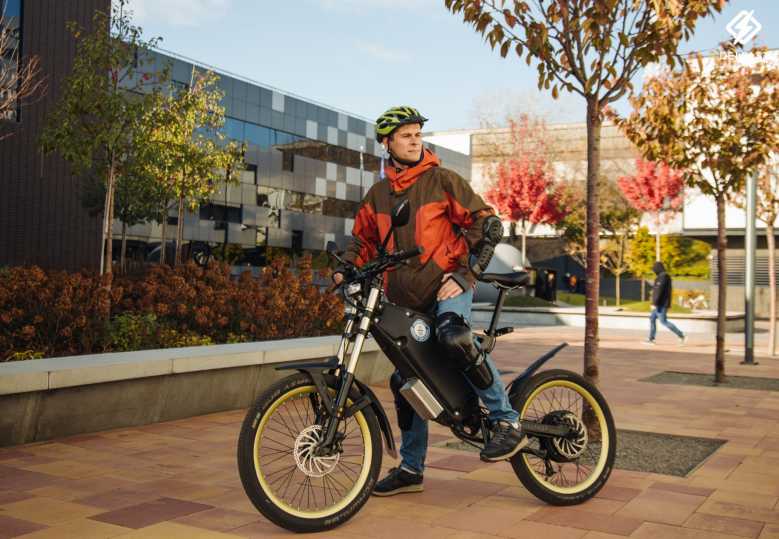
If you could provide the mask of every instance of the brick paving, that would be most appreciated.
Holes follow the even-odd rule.
[[[779,392],[644,383],[638,380],[665,370],[711,373],[713,366],[711,336],[695,336],[682,348],[662,329],[655,347],[641,346],[642,333],[626,331],[601,331],[601,387],[611,405],[618,428],[728,439],[727,443],[686,478],[617,470],[597,497],[582,505],[567,508],[551,507],[537,500],[520,485],[507,463],[484,464],[475,454],[437,447],[430,448],[424,493],[371,499],[360,513],[348,523],[324,535],[328,537],[420,537],[462,539],[482,537],[615,539],[625,537],[640,539],[779,539]],[[235,443],[244,411],[240,410],[158,424],[96,433],[0,450],[0,538],[91,538],[196,539],[278,537],[291,535],[266,521],[247,500],[236,472]],[[517,372],[562,338],[572,343],[549,366],[580,370],[583,334],[581,328],[526,328],[503,338],[493,355],[501,369]],[[739,366],[739,356],[728,357],[728,374],[779,378],[779,359],[759,358],[760,366]],[[436,425],[431,430],[432,444],[452,438],[446,430]],[[393,411],[387,387],[374,388],[391,416]],[[729,336],[732,351],[739,349],[738,336]],[[396,464],[385,454],[383,470]]]

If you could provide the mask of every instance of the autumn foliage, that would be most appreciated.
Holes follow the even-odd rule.
[[[0,361],[38,357],[51,357],[131,349],[264,340],[332,334],[339,332],[343,310],[342,301],[332,294],[325,294],[314,284],[310,261],[304,258],[293,271],[286,258],[279,258],[263,269],[258,278],[247,272],[236,279],[231,278],[228,265],[216,263],[205,269],[191,263],[174,268],[154,265],[143,276],[115,278],[111,289],[112,317],[108,322],[103,316],[108,295],[98,276],[80,273],[46,272],[37,267],[27,268],[17,267],[3,270],[0,288]]]
[[[486,199],[495,206],[499,214],[506,219],[516,223],[553,224],[559,221],[562,214],[559,208],[558,195],[554,187],[553,180],[543,167],[527,158],[521,159],[512,159],[499,164],[496,171],[496,180],[491,188],[485,194]]]
[[[501,218],[519,226],[519,230],[522,236],[523,258],[525,254],[525,244],[530,225],[558,223],[564,214],[561,209],[559,190],[550,171],[547,144],[547,133],[543,122],[531,119],[524,115],[517,120],[509,120],[509,139],[505,158],[496,165],[491,175],[493,179],[491,186],[484,194],[486,200],[494,206]]]
[[[641,159],[636,159],[636,173],[632,176],[623,176],[618,179],[618,184],[621,190],[633,207],[640,211],[656,214],[664,210],[679,210],[683,202],[684,188],[683,173],[675,170],[663,163],[658,163]]]

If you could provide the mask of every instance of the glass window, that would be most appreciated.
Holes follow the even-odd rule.
[[[21,34],[22,30],[22,0],[0,0],[0,20],[4,28],[9,32],[10,38],[6,50],[2,51],[3,55],[0,59],[0,64],[5,64],[4,66],[0,65],[0,72],[6,71],[15,81],[18,65],[18,60],[22,53],[21,48],[22,38]],[[20,120],[20,111],[18,107],[14,110],[8,111],[8,116],[0,119]],[[15,100],[16,89],[9,89],[11,100]],[[0,94],[0,100],[6,97]]]
[[[267,148],[270,144],[270,139],[268,129],[264,127],[251,123],[246,123],[245,135],[247,142],[262,148]]]
[[[302,254],[303,244],[303,234],[304,234],[302,230],[292,230],[292,236],[291,247],[293,252],[297,255]]]
[[[235,119],[228,117],[225,118],[224,132],[227,137],[235,140],[242,141],[244,140],[244,132],[245,122]]]
[[[282,151],[282,170],[289,172],[294,172],[294,153],[290,151]]]
[[[265,186],[257,186],[257,206],[277,210],[289,210],[304,213],[320,214],[329,216],[347,218],[354,218],[360,203],[351,201],[325,197],[312,194]]]
[[[251,164],[245,164],[245,169],[241,171],[240,182],[248,184],[257,184],[257,165]]]
[[[267,227],[258,227],[256,230],[256,246],[263,247],[267,246],[268,242],[268,231]]]
[[[227,206],[216,204],[205,204],[199,208],[199,217],[203,220],[211,220],[215,221],[215,228],[224,228],[224,222],[237,223],[242,223],[242,207]]]

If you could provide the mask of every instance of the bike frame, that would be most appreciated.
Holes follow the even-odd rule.
[[[399,317],[424,319],[425,314],[404,309],[383,300],[383,275],[379,274],[371,280],[366,299],[362,298],[351,303],[347,297],[346,323],[336,355],[326,364],[319,363],[315,365],[318,369],[326,368],[334,372],[338,380],[336,396],[332,401],[321,377],[316,383],[325,405],[329,412],[318,451],[322,455],[333,451],[340,422],[365,406],[372,404],[375,410],[380,409],[380,416],[389,452],[395,454],[391,431],[385,413],[373,394],[346,407],[355,382],[363,394],[369,390],[354,377],[364,345],[369,333],[373,334],[382,349],[402,375],[419,378],[440,402],[444,410],[435,421],[450,427],[459,438],[479,443],[485,443],[489,432],[487,416],[478,405],[478,398],[459,371],[452,369],[430,369],[431,361],[414,360],[414,353],[431,358],[431,348],[437,346],[434,339],[421,351],[410,349],[420,344],[395,338],[384,326],[403,324]],[[513,328],[496,328],[508,288],[501,288],[489,328],[480,336],[482,348],[488,353],[493,350],[497,337],[512,332]],[[536,360],[508,385],[509,396],[516,395],[524,383],[543,365],[568,344],[563,343]],[[568,427],[523,421],[522,426],[528,435],[542,437],[564,437],[570,434]],[[307,366],[291,364],[285,368],[297,368],[308,371]],[[467,433],[465,426],[471,427]]]

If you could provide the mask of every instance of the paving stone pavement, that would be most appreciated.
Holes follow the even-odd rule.
[[[665,369],[709,373],[714,368],[710,335],[694,336],[683,348],[676,345],[672,335],[660,333],[657,347],[641,346],[642,333],[607,330],[601,332],[601,387],[611,406],[618,428],[728,439],[727,443],[686,478],[617,470],[597,497],[582,505],[564,508],[548,506],[527,493],[506,463],[484,464],[474,454],[436,447],[430,449],[423,493],[371,499],[357,516],[339,528],[321,535],[329,537],[421,537],[459,539],[483,537],[616,539],[624,536],[639,539],[779,539],[779,392],[652,384],[638,381]],[[192,539],[279,537],[292,535],[266,521],[253,507],[242,490],[235,463],[236,439],[244,411],[238,410],[170,422],[83,435],[41,443],[0,449],[0,537],[91,539],[95,538]],[[527,328],[502,338],[493,355],[500,369],[517,372],[561,339],[572,344],[548,365],[581,371],[583,335],[581,328]],[[743,366],[731,355],[726,364],[728,374],[779,377],[779,359],[761,358],[759,366]],[[435,424],[431,430],[431,443],[452,438],[446,430]],[[387,387],[374,387],[392,417],[391,395]],[[397,464],[385,455],[382,470]]]

